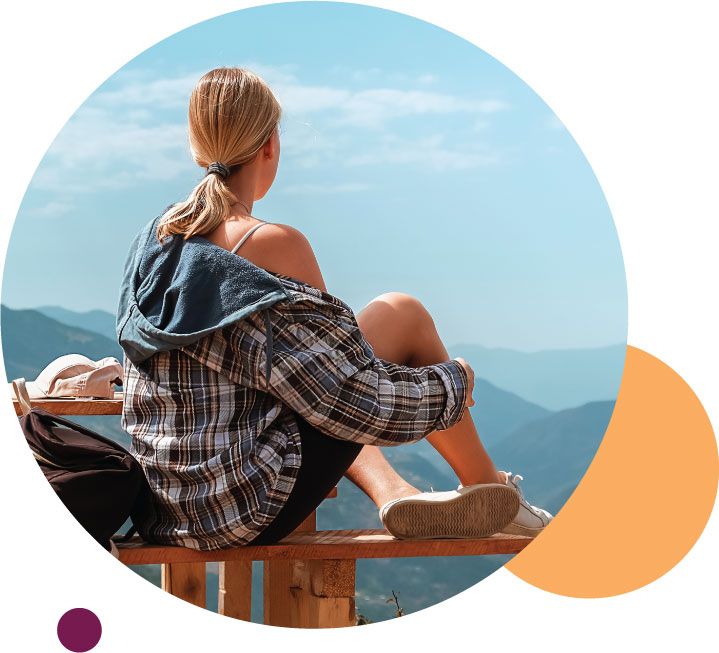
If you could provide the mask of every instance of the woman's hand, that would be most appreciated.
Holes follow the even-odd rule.
[[[466,360],[460,357],[456,357],[452,360],[455,360],[459,362],[465,370],[467,374],[469,382],[468,399],[466,404],[468,407],[475,405],[472,395],[474,387],[474,372],[472,368]]]

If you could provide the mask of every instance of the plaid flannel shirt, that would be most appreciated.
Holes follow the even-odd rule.
[[[448,429],[462,418],[468,397],[468,380],[464,368],[455,360],[417,368],[399,365],[377,358],[362,334],[351,308],[337,297],[286,275],[272,273],[282,281],[291,298],[216,330],[192,344],[155,354],[137,366],[124,356],[124,401],[121,426],[132,436],[132,452],[144,468],[154,496],[152,510],[139,532],[152,541],[207,550],[247,544],[274,519],[292,491],[301,463],[301,444],[295,412],[328,436],[371,445],[397,445],[417,441],[436,430]],[[272,328],[271,349],[268,359],[266,328]]]

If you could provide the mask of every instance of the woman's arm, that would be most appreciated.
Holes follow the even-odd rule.
[[[455,360],[417,368],[398,365],[375,357],[355,320],[343,315],[326,316],[310,299],[289,303],[281,302],[268,309],[273,333],[273,351],[269,387],[265,382],[266,349],[264,316],[259,311],[223,330],[224,345],[215,348],[218,358],[214,364],[225,366],[224,373],[237,382],[272,394],[325,434],[338,438],[374,445],[390,446],[419,440],[434,431],[448,429],[461,419],[469,397],[468,376],[461,363]]]
[[[266,385],[266,336],[265,311],[259,311],[217,332],[209,343],[202,341],[183,348],[187,353],[239,384],[269,392],[326,434],[337,438],[377,445],[396,445],[421,439],[433,431],[447,429],[461,419],[469,399],[468,374],[460,362],[455,360],[417,368],[399,365],[377,358],[361,331],[354,314],[300,294],[296,300],[271,306],[266,312],[271,321],[273,341],[270,382]],[[283,246],[295,254],[284,258],[280,267],[278,258],[268,262],[266,251],[263,265],[268,269],[294,277],[327,292],[309,243],[300,232],[286,231]],[[308,259],[314,261],[315,271],[306,264]],[[272,245],[279,251],[279,240]]]

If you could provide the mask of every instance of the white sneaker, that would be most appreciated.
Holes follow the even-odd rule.
[[[521,475],[512,474],[511,472],[504,472],[507,476],[507,486],[515,489],[520,500],[520,507],[518,512],[511,522],[506,526],[502,528],[501,532],[507,534],[512,534],[530,537],[534,537],[540,533],[553,518],[552,514],[545,510],[532,505],[527,502],[519,485],[519,481],[524,479]]]
[[[391,500],[379,508],[379,516],[385,528],[398,539],[471,538],[482,538],[491,536],[507,526],[517,513],[520,507],[519,497],[513,487],[500,483],[471,485],[450,491],[421,493]]]

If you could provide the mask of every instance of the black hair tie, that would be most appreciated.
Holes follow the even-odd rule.
[[[222,163],[218,162],[212,162],[206,169],[208,174],[215,173],[220,175],[224,180],[230,175],[230,171],[229,167]]]

